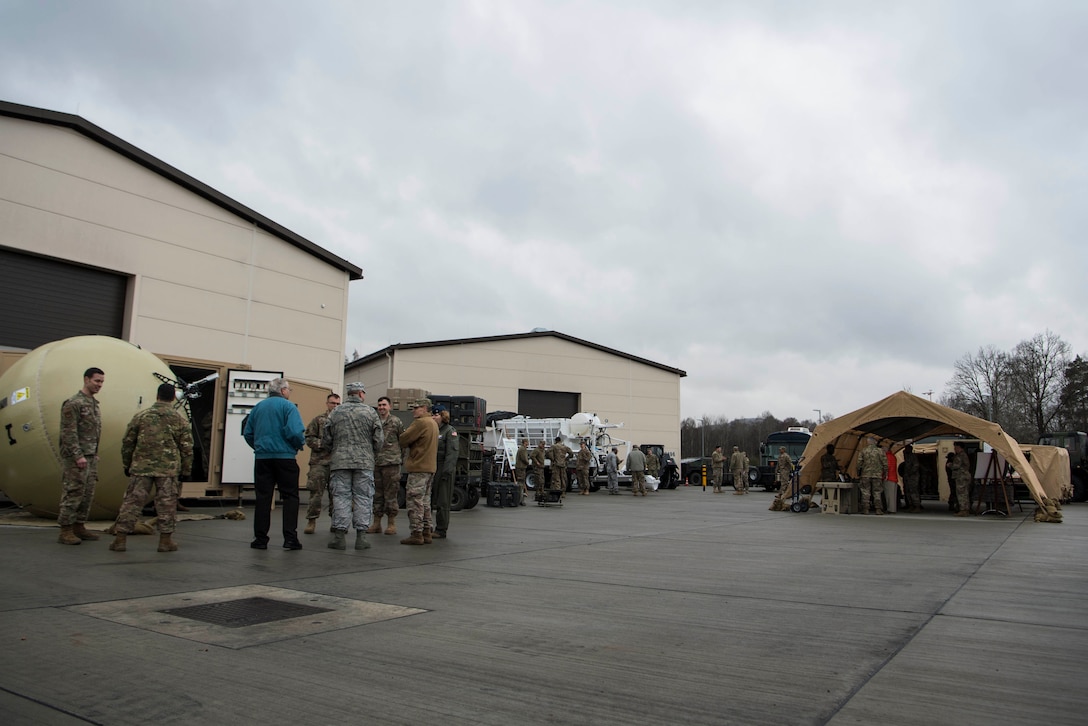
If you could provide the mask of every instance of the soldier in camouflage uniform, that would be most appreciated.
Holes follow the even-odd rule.
[[[867,438],[868,446],[858,455],[857,468],[860,481],[860,491],[859,514],[868,514],[870,510],[870,500],[877,515],[884,515],[882,495],[883,489],[883,483],[887,476],[888,461],[885,453],[876,443],[874,437]]]
[[[174,409],[176,390],[171,383],[163,383],[158,387],[155,403],[149,408],[136,414],[128,424],[122,443],[122,461],[126,476],[131,476],[115,526],[115,539],[108,549],[115,551],[126,551],[127,535],[132,533],[142,508],[149,497],[151,488],[155,488],[155,506],[160,537],[157,552],[170,552],[178,550],[171,537],[176,527],[176,514],[180,476],[188,476],[192,470],[194,442],[189,422]]]
[[[461,440],[455,428],[451,425],[449,412],[441,404],[432,408],[432,417],[439,428],[437,447],[436,473],[432,483],[431,503],[435,511],[435,526],[431,536],[438,538],[446,538],[449,524],[452,496],[461,444]]]
[[[424,398],[416,400],[413,407],[413,421],[399,437],[399,444],[406,453],[404,463],[408,476],[406,488],[406,506],[411,533],[409,537],[401,540],[401,544],[410,545],[431,544],[431,508],[430,504],[432,479],[437,469],[437,454],[438,426],[429,414],[430,401]]]
[[[101,389],[104,382],[104,371],[93,366],[85,371],[83,388],[62,404],[59,442],[62,467],[62,496],[59,509],[58,521],[61,531],[57,541],[62,544],[78,545],[84,540],[98,540],[99,536],[86,530],[85,526],[97,483],[98,446],[101,434],[101,416],[98,402],[94,397]]]
[[[527,473],[530,463],[530,459],[528,447],[529,441],[524,438],[521,442],[515,458],[515,478],[520,486],[521,492],[520,504],[524,506],[528,495],[527,482]]]
[[[538,501],[544,499],[544,494],[546,479],[546,475],[547,453],[545,447],[545,443],[542,439],[530,455],[530,459],[533,467],[534,485]]]
[[[970,487],[972,476],[970,460],[962,443],[956,442],[954,446],[954,455],[951,460],[950,470],[951,478],[950,483],[954,483],[959,510],[954,515],[958,517],[965,517],[969,515],[970,503]]]
[[[740,451],[738,446],[734,446],[730,459],[730,468],[732,473],[735,492],[736,495],[742,495],[748,492],[747,479],[747,471],[748,467],[746,454]]]
[[[725,458],[722,452],[722,448],[720,445],[715,447],[712,453],[712,475],[713,493],[722,493],[722,486]]]
[[[653,477],[658,478],[660,477],[660,463],[658,457],[651,448],[647,447],[645,451],[646,461],[646,474]]]
[[[636,447],[632,447],[626,461],[626,469],[632,478],[632,492],[633,496],[646,496],[645,469],[645,455],[643,451]]]
[[[908,444],[904,449],[903,474],[904,496],[909,513],[915,513],[922,512],[919,483],[920,479],[920,463],[918,457],[914,454],[912,445]]]
[[[556,437],[554,443],[549,452],[549,457],[551,464],[551,482],[550,489],[562,492],[561,499],[565,494],[568,482],[567,467],[567,460],[574,452],[563,443],[561,437]]]
[[[593,456],[586,442],[582,440],[580,449],[576,456],[576,474],[580,490],[580,495],[590,495],[590,483],[589,478],[590,466]]]
[[[364,550],[370,547],[365,535],[371,521],[374,485],[375,452],[380,451],[384,442],[383,430],[378,415],[373,408],[365,404],[365,386],[358,381],[346,385],[346,395],[342,404],[330,413],[323,434],[323,445],[330,450],[330,477],[329,488],[332,499],[332,536],[328,548],[346,550],[345,535],[350,524],[356,531],[355,550]]]
[[[323,498],[328,486],[330,473],[329,464],[331,453],[323,444],[323,433],[329,415],[340,403],[340,396],[331,392],[326,399],[327,410],[312,419],[305,430],[306,445],[311,449],[307,479],[307,487],[309,498],[306,517],[308,521],[304,533],[313,534],[322,509]],[[332,513],[331,496],[330,497],[330,518]]]
[[[382,425],[384,440],[384,444],[376,456],[375,481],[375,489],[371,527],[366,532],[371,533],[381,532],[381,520],[383,515],[387,516],[387,526],[383,534],[394,536],[397,532],[395,522],[398,511],[398,493],[400,482],[400,472],[403,455],[398,439],[404,428],[402,420],[391,412],[391,400],[385,395],[378,399],[377,411]]]
[[[780,446],[775,472],[775,478],[778,485],[778,492],[769,509],[771,511],[782,511],[787,508],[785,501],[787,497],[792,495],[790,483],[792,474],[794,470],[794,465],[792,460],[784,446]]]

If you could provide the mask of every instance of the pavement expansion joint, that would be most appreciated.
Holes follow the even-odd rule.
[[[239,649],[359,626],[427,612],[423,609],[336,597],[301,591],[257,585],[249,585],[151,597],[122,600],[67,607],[69,611],[129,626],[217,646]]]

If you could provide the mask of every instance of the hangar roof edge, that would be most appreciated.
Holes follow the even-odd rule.
[[[260,228],[348,273],[350,280],[363,279],[362,269],[187,174],[79,116],[0,100],[0,116],[64,127],[75,131],[181,186],[191,192],[244,219]]]
[[[377,359],[397,350],[405,349],[439,347],[499,341],[547,337],[553,337],[591,348],[676,374],[680,377],[686,377],[687,373],[680,369],[672,367],[556,331],[533,331],[533,332],[513,334],[412,343],[397,343],[364,356],[345,365],[345,371]]]

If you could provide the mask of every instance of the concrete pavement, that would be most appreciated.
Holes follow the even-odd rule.
[[[424,547],[400,546],[398,537],[375,535],[367,552],[327,550],[327,516],[298,553],[280,550],[278,509],[268,551],[251,550],[252,508],[246,521],[187,521],[178,525],[179,552],[158,554],[155,536],[130,537],[126,553],[108,552],[109,538],[76,546],[58,546],[56,527],[0,526],[3,587],[0,597],[0,712],[4,724],[252,723],[511,724],[1083,724],[1088,705],[1082,681],[1088,666],[1088,506],[1067,505],[1064,524],[1035,524],[1028,512],[1011,517],[954,519],[936,502],[922,515],[853,516],[766,511],[772,495],[758,492],[741,497],[682,488],[644,497],[568,496],[564,508],[477,509],[453,514],[449,538]],[[225,602],[269,623],[205,622],[177,612],[219,619]],[[297,609],[280,621],[269,606]]]

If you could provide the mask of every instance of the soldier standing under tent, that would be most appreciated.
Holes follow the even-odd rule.
[[[590,489],[589,475],[592,458],[592,453],[589,448],[587,442],[583,440],[580,445],[580,449],[576,456],[576,472],[580,490],[580,495],[589,495]]]
[[[950,473],[955,486],[956,495],[959,509],[954,516],[961,517],[968,517],[970,505],[970,485],[972,477],[969,458],[962,443],[956,442],[954,446],[954,454],[951,460]]]
[[[626,461],[626,466],[627,472],[632,476],[632,490],[633,496],[646,496],[645,465],[645,454],[637,447],[632,447]]]
[[[189,422],[173,408],[177,389],[171,383],[163,383],[157,389],[156,400],[151,407],[136,414],[128,424],[122,442],[122,461],[125,473],[130,478],[115,525],[115,538],[108,548],[113,551],[125,552],[127,535],[132,533],[143,506],[149,497],[151,489],[155,489],[155,507],[160,538],[157,552],[177,551],[177,544],[171,539],[175,530],[179,482],[179,477],[191,473],[194,456],[194,441]]]
[[[566,491],[567,483],[567,458],[572,455],[573,451],[563,443],[561,437],[556,437],[554,444],[550,449],[549,456],[551,463],[551,489],[561,491],[561,499]]]
[[[908,444],[904,449],[903,474],[904,497],[906,502],[908,512],[913,513],[922,512],[919,484],[920,476],[920,463],[918,457],[914,454],[912,445]]]
[[[398,438],[405,428],[401,419],[391,413],[391,400],[386,396],[381,396],[377,403],[377,411],[383,430],[384,442],[380,451],[376,453],[375,486],[372,514],[372,522],[366,533],[371,534],[381,533],[381,522],[383,515],[387,517],[387,525],[383,534],[390,535],[397,534],[395,520],[398,513],[398,493],[400,481],[400,471],[403,455]]]
[[[527,482],[527,472],[530,465],[530,458],[528,449],[529,439],[522,439],[515,457],[515,479],[520,486],[521,494],[520,504],[524,506],[528,495]]]
[[[354,550],[364,550],[370,547],[365,535],[371,521],[374,487],[375,452],[380,451],[384,441],[382,426],[375,410],[365,403],[365,386],[360,382],[347,383],[345,400],[330,415],[323,434],[324,445],[330,449],[330,477],[329,488],[333,506],[332,525],[332,537],[328,544],[329,549],[346,550],[345,535],[350,524],[356,531]]]
[[[530,459],[533,467],[534,485],[538,499],[543,499],[546,479],[545,475],[547,460],[547,453],[545,447],[545,443],[542,439],[530,455]]]
[[[429,414],[430,402],[427,398],[415,400],[413,407],[413,421],[399,437],[399,444],[406,453],[404,463],[408,476],[406,487],[406,506],[410,530],[410,536],[399,541],[405,545],[431,544],[431,483],[437,468],[437,452],[438,426]]]
[[[884,451],[878,447],[874,438],[867,437],[867,447],[858,455],[857,468],[860,484],[859,514],[867,514],[874,510],[877,515],[884,515],[882,497],[883,483],[887,477],[888,461]]]
[[[97,541],[100,536],[86,530],[85,525],[93,499],[97,480],[98,449],[102,424],[99,404],[95,397],[104,384],[104,372],[95,366],[84,371],[83,388],[62,404],[59,446],[62,465],[62,496],[59,509],[58,524],[61,530],[57,542],[68,545],[79,545],[83,540]]]
[[[441,405],[435,405],[432,410],[432,417],[439,428],[437,447],[437,467],[432,486],[431,500],[435,515],[435,524],[432,536],[436,538],[446,538],[449,524],[453,490],[460,451],[460,439],[455,428],[451,425],[449,412]]]
[[[732,473],[735,492],[736,495],[744,495],[747,491],[747,458],[745,454],[739,450],[739,446],[734,446],[733,451],[730,457],[730,468]]]
[[[713,450],[711,459],[712,463],[712,481],[714,493],[721,493],[722,489],[722,484],[724,472],[725,458],[722,452],[722,446],[720,445]]]
[[[330,472],[329,467],[330,451],[324,447],[322,439],[324,429],[327,423],[329,414],[340,404],[340,396],[331,392],[326,398],[326,411],[312,418],[305,431],[305,441],[311,451],[309,461],[307,479],[307,488],[309,496],[305,534],[314,534],[316,527],[316,522],[320,515],[324,496],[327,490]],[[331,516],[331,496],[330,498],[330,518]]]
[[[839,463],[834,453],[835,447],[833,443],[829,443],[825,448],[825,452],[821,457],[821,476],[820,481],[827,482],[834,482],[839,480],[838,475],[840,468]]]

